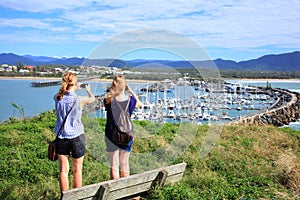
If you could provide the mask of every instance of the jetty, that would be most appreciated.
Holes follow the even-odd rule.
[[[61,81],[39,81],[37,82],[32,82],[30,83],[30,87],[44,87],[53,86],[60,85],[61,83]]]
[[[61,84],[61,80],[57,80],[53,81],[35,81],[30,83],[30,87],[46,87],[59,85]],[[78,78],[78,82],[82,82],[98,78],[100,77],[89,77],[87,78]]]

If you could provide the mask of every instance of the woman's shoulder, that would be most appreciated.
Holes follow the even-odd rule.
[[[53,100],[56,101],[57,100],[57,96],[59,95],[55,94],[53,97]]]
[[[135,102],[138,101],[133,97],[135,96],[131,96],[130,95],[129,100]]]
[[[103,99],[103,104],[106,108],[109,107],[110,107],[111,103],[112,102],[108,102],[110,101],[106,98]]]

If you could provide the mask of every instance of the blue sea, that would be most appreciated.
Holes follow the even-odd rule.
[[[18,118],[22,117],[20,110],[13,106],[14,103],[16,105],[24,111],[25,117],[30,117],[38,115],[39,113],[54,109],[54,105],[53,96],[59,91],[59,86],[43,87],[30,87],[30,83],[36,81],[42,81],[44,80],[38,80],[32,79],[28,80],[20,79],[0,79],[0,86],[1,90],[0,97],[0,122],[6,121],[11,117]],[[281,88],[286,89],[300,93],[300,81],[268,81],[273,88]],[[100,95],[104,94],[106,89],[110,84],[110,82],[88,82],[91,84],[91,88],[92,92],[96,95]],[[241,83],[245,85],[260,86],[266,86],[267,81],[250,80],[225,80],[231,82],[237,82]],[[136,89],[137,94],[140,88],[147,83],[138,83],[128,83],[131,88]],[[300,129],[300,123],[296,122],[289,125],[289,126],[295,129]],[[79,89],[78,94],[85,95],[85,91]],[[235,111],[231,111],[230,115],[233,117],[238,113]],[[180,91],[176,91],[177,96],[182,90]],[[49,81],[48,79],[44,81]],[[188,91],[187,89],[184,91]]]

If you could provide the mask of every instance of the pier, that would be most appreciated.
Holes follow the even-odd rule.
[[[61,80],[56,80],[58,81],[35,81],[30,83],[30,87],[46,87],[59,85],[61,84]],[[82,82],[97,78],[100,78],[98,77],[91,77],[87,78],[82,78],[78,79],[78,82]]]
[[[32,82],[30,83],[30,87],[44,87],[53,86],[60,85],[61,83],[61,81],[42,81],[44,82],[38,81],[40,82]]]

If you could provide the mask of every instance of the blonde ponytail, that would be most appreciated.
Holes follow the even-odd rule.
[[[106,104],[110,104],[113,98],[119,94],[125,89],[126,85],[126,80],[124,76],[118,75],[119,76],[115,76],[112,82],[109,92],[106,96],[106,100],[105,102]]]

